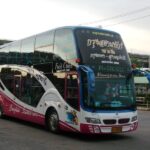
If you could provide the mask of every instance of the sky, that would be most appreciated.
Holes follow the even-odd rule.
[[[17,40],[23,38],[58,27],[64,26],[77,25],[97,27],[101,27],[104,29],[111,30],[117,32],[121,35],[124,42],[126,46],[128,52],[150,55],[150,4],[150,0],[0,0],[0,39]]]

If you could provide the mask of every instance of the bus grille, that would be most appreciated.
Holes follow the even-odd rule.
[[[111,125],[109,124],[113,125],[111,124],[116,124],[116,120],[114,119],[106,119],[108,120],[103,120],[104,124]]]
[[[128,118],[122,118],[124,119],[119,119],[118,122],[120,124],[128,123],[130,119]]]

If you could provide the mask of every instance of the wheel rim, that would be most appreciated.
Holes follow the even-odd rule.
[[[53,113],[52,115],[51,113],[49,120],[50,130],[53,131],[57,131],[58,127],[58,118],[57,114]]]

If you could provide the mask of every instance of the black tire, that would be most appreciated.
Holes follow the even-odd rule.
[[[0,118],[3,118],[3,110],[1,104],[0,107]]]
[[[53,109],[49,111],[48,111],[46,119],[48,129],[52,132],[54,133],[58,133],[59,131],[59,118],[57,112]]]

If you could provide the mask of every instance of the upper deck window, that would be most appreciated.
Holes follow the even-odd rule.
[[[33,56],[34,48],[35,40],[35,36],[33,36],[26,39],[23,39],[22,42],[21,51],[21,55],[22,59],[21,60],[21,64],[30,65],[33,63]]]
[[[4,47],[0,49],[0,64],[6,64],[8,61],[8,51],[9,53],[8,47]]]
[[[9,51],[8,63],[11,64],[20,64],[21,60],[21,52],[20,54],[21,46],[21,41],[16,41],[18,42],[14,42],[12,43],[10,48]]]
[[[53,43],[54,35],[54,31],[47,31],[49,32],[45,32],[36,36],[35,48],[34,55],[34,63],[37,64],[46,63],[50,63],[52,62],[53,54]]]
[[[59,57],[64,60],[66,60],[70,62],[74,62],[71,60],[75,60],[77,58],[76,49],[74,38],[72,30],[68,29],[59,29],[58,30],[57,29],[55,34],[54,49],[54,53]]]
[[[22,42],[21,52],[26,53],[30,53],[34,51],[35,37],[36,36],[33,36],[26,39],[23,39]]]
[[[53,52],[53,45],[54,31],[47,31],[49,32],[45,32],[36,36],[36,38],[35,51],[40,51],[50,53],[48,52]]]

